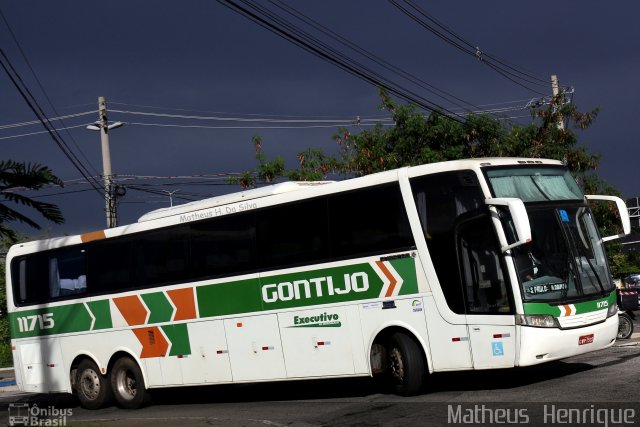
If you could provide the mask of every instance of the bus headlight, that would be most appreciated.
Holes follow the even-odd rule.
[[[550,315],[534,314],[536,315],[516,315],[516,324],[526,326],[546,328],[559,328],[560,326],[557,320],[554,316]]]
[[[607,314],[607,318],[616,315],[618,312],[618,308],[617,304],[610,304],[608,308]]]

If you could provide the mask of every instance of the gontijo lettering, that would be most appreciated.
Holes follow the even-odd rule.
[[[347,294],[353,292],[366,292],[369,288],[369,281],[367,273],[363,272],[358,272],[351,274],[344,274],[342,283],[334,282],[333,276],[327,276],[315,278],[268,284],[262,287],[262,298],[265,303],[272,303],[278,301],[285,301],[305,299],[309,299],[325,295]]]

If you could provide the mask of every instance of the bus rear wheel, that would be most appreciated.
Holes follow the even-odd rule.
[[[416,341],[404,333],[397,332],[390,336],[388,351],[388,377],[393,391],[397,394],[404,396],[410,396],[418,394],[422,389],[425,372],[425,365],[423,355]]]
[[[78,365],[75,384],[76,394],[82,406],[87,409],[98,409],[110,403],[112,397],[112,393],[109,381],[101,374],[99,369],[95,363],[89,359],[85,359]]]
[[[119,406],[126,409],[136,409],[148,402],[149,396],[146,390],[142,373],[137,363],[132,359],[128,357],[122,357],[116,361],[111,370],[111,385],[115,399]]]

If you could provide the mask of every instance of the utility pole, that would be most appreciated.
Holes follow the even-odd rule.
[[[124,124],[117,122],[109,125],[107,117],[106,98],[102,96],[98,98],[99,116],[99,120],[93,125],[86,126],[88,130],[100,130],[103,168],[103,174],[105,197],[105,207],[107,228],[112,228],[117,226],[117,218],[116,201],[113,184],[111,163],[108,131],[120,127]]]
[[[557,75],[551,75],[552,91],[554,101],[556,99],[560,93],[559,85]],[[560,130],[564,130],[565,128],[563,118],[560,114],[558,118],[557,128]],[[560,108],[559,104],[558,106],[557,104],[556,108]]]
[[[107,228],[112,228],[117,226],[117,214],[115,209],[114,202],[112,175],[108,129],[108,125],[106,103],[105,97],[98,97],[99,115],[99,122],[101,141],[103,171],[103,175],[105,190],[105,207],[107,224]]]

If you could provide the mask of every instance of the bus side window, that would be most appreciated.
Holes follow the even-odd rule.
[[[49,297],[54,298],[69,295],[84,293],[87,291],[87,266],[86,253],[85,249],[73,248],[53,252],[49,258]]]
[[[48,291],[46,284],[48,279],[47,274],[47,263],[46,256],[41,253],[37,253],[14,259],[11,264],[12,276],[12,283],[14,295],[14,301],[17,306],[46,301],[48,297]]]
[[[26,259],[21,259],[19,262],[19,268],[18,272],[19,276],[18,283],[19,281],[19,299],[22,301],[26,301],[27,297],[26,269],[26,263],[27,263]]]
[[[331,254],[333,258],[342,258],[362,256],[372,254],[406,250],[415,247],[414,241],[398,184],[386,184],[379,186],[333,195],[329,199],[329,223],[331,246]]]

